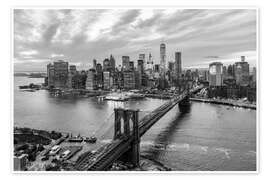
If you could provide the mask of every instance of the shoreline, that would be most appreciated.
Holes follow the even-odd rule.
[[[191,101],[200,102],[208,103],[217,104],[230,106],[239,107],[250,109],[256,110],[256,105],[252,104],[243,103],[235,102],[236,101],[232,102],[225,100],[216,100],[212,99],[196,98],[190,98]]]

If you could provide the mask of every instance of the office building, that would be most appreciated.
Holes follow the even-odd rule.
[[[152,72],[153,68],[153,64],[154,65],[151,53],[149,53],[148,59],[146,65],[146,70],[151,70]]]
[[[104,71],[103,74],[103,89],[106,90],[110,90],[110,83],[111,85],[110,80],[111,80],[110,77],[110,72],[108,71]]]
[[[111,69],[110,62],[110,61],[107,57],[105,60],[104,58],[103,65],[103,71],[109,71],[109,73]]]
[[[181,52],[175,52],[175,76],[176,76],[175,78],[179,80],[180,80],[182,73],[182,63],[181,56]]]
[[[139,59],[137,62],[137,69],[139,73],[143,74],[144,72],[144,61]]]
[[[111,54],[110,57],[110,68],[111,72],[114,72],[115,70],[115,59]]]
[[[249,83],[249,65],[245,60],[245,56],[241,56],[241,60],[240,62],[236,62],[234,68],[235,66],[234,72],[235,70],[234,74],[235,73],[236,84],[243,86],[247,86]]]
[[[69,71],[71,74],[75,74],[77,70],[76,69],[76,65],[70,65],[69,67]]]
[[[52,65],[51,63],[47,65],[47,71],[48,83],[48,87],[54,87],[54,68],[53,63]]]
[[[135,70],[134,63],[133,61],[129,61],[129,70],[134,71]]]
[[[223,64],[219,62],[214,62],[209,65],[209,85],[212,86],[218,87],[216,86],[222,86],[223,84]]]
[[[256,67],[253,67],[252,76],[252,81],[255,82],[256,82],[256,76],[257,78],[256,73]]]
[[[93,59],[93,67],[91,68],[96,69],[97,64],[97,60],[95,59]]]
[[[98,88],[102,88],[103,86],[103,71],[102,66],[99,62],[96,67],[96,74],[97,86]]]
[[[65,88],[67,83],[68,77],[68,62],[62,61],[63,60],[58,60],[53,63],[54,71],[54,87],[57,88]]]
[[[165,76],[166,68],[166,45],[163,43],[161,43],[160,46],[160,72],[162,76]]]
[[[130,61],[129,56],[122,56],[122,66],[123,70],[129,70],[129,66],[130,64],[129,59]]]
[[[126,70],[128,71],[123,71],[124,88],[125,89],[135,89],[135,72],[130,70]]]
[[[91,90],[96,90],[97,88],[96,72],[97,71],[93,68],[91,69],[87,72],[86,86],[85,84],[86,88],[86,89]]]

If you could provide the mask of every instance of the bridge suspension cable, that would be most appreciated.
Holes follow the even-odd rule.
[[[97,135],[100,137],[105,137],[106,133],[107,135],[111,129],[113,125],[114,119],[114,112],[112,112],[103,122],[94,132],[94,133],[92,134]],[[109,122],[111,121],[112,123]]]

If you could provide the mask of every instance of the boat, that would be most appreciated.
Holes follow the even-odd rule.
[[[70,142],[82,142],[83,140],[83,138],[81,137],[72,137],[67,140]]]
[[[23,85],[25,86],[19,86],[19,89],[28,89],[30,87],[27,85]]]
[[[88,138],[90,137],[87,137],[83,140],[86,142],[91,143],[95,143],[97,140],[97,138],[93,136],[92,137]]]

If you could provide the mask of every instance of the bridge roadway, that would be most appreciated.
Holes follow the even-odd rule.
[[[133,137],[132,136],[128,137],[123,137],[117,140],[114,140],[110,143],[99,148],[95,153],[87,152],[76,162],[75,169],[81,171],[85,171],[89,170],[94,171],[105,170],[109,168],[112,164],[115,161],[130,148],[131,142],[133,141]],[[177,95],[159,107],[154,110],[150,113],[141,119],[139,123],[139,132],[141,138],[144,134],[149,129],[162,117],[169,111],[177,104],[183,100],[188,96],[188,92],[184,91],[179,95]],[[192,89],[189,93],[193,93],[199,90],[203,87],[199,85],[199,87]]]

